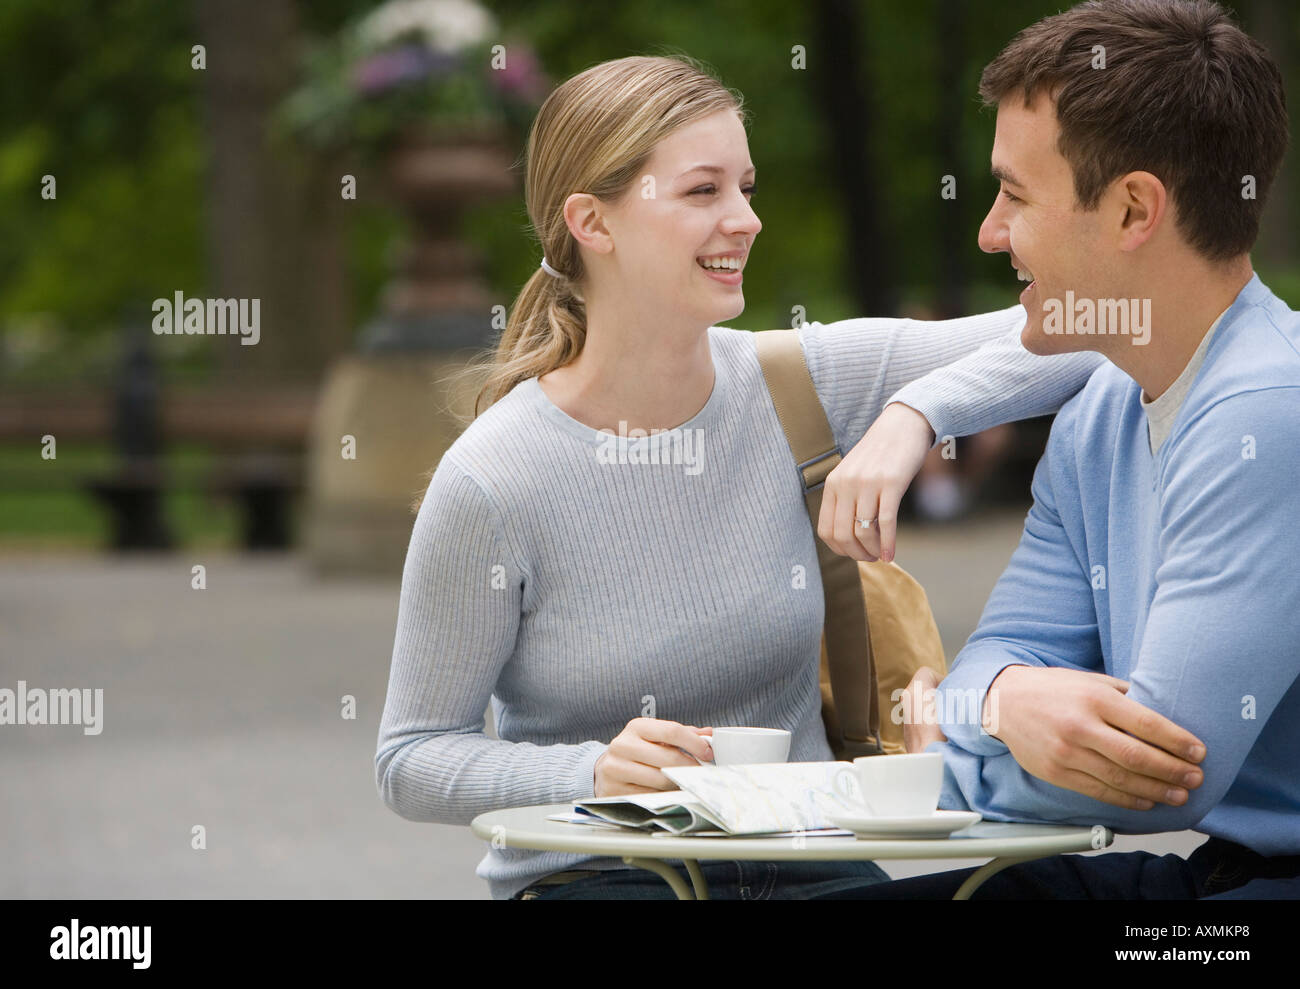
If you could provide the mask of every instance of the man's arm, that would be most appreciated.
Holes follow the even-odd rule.
[[[1300,552],[1299,500],[1294,483],[1294,465],[1300,461],[1300,390],[1286,388],[1228,398],[1171,441],[1159,517],[1161,566],[1125,700],[1152,712],[1146,719],[1166,719],[1205,742],[1202,785],[1190,789],[1186,803],[1147,810],[1122,809],[1031,775],[1011,751],[998,752],[995,739],[971,740],[968,725],[943,725],[950,742],[933,743],[926,749],[944,751],[946,765],[945,806],[970,806],[992,819],[1104,824],[1121,831],[1150,832],[1193,827],[1224,797],[1272,712],[1300,674],[1300,583],[1294,579],[1294,562]],[[988,685],[1010,656],[1031,666],[1093,665],[1063,647],[1078,629],[1086,570],[1080,570],[1073,594],[1054,579],[1035,590],[1028,556],[1018,550],[973,640],[944,686]],[[1015,735],[1010,719],[1047,718],[1061,713],[1041,704],[1027,716],[1009,702],[1020,689],[998,696],[1002,734]],[[1036,478],[1035,507],[1023,542],[1057,538],[1050,525],[1044,530],[1039,495],[1051,496],[1042,466]],[[1243,437],[1250,435],[1268,454],[1242,459]],[[1025,597],[1018,620],[1009,596],[1018,591]],[[1098,733],[1098,724],[1082,723],[1079,731]],[[1120,743],[1136,750],[1131,736]]]
[[[1057,509],[1054,478],[1056,461],[1068,462],[1078,402],[1068,405],[1057,418],[1048,447],[1036,468],[1032,484],[1033,501],[1017,548],[989,598],[978,625],[942,683],[937,709],[940,727],[951,742],[974,754],[993,756],[1008,753],[1007,745],[984,728],[985,700],[990,685],[1006,667],[1019,664],[1039,668],[1051,666],[1104,674],[1103,652],[1082,533],[1068,531]]]
[[[803,325],[799,333],[809,371],[841,451],[853,449],[888,403],[903,402],[920,409],[944,434],[963,435],[1015,420],[1056,412],[1105,360],[1099,354],[1084,352],[1044,357],[1026,351],[1019,340],[1026,320],[1022,305],[1003,310],[940,321],[887,318],[855,318],[823,324],[815,322]]]
[[[828,324],[809,324],[801,333],[808,365],[845,459],[827,476],[817,528],[818,535],[835,552],[861,560],[893,559],[897,508],[934,442],[947,436],[965,435],[1008,422],[1055,412],[1082,387],[1104,359],[1098,353],[1082,352],[1045,357],[1025,351],[1020,339],[1026,317],[1022,306],[1002,311],[936,322],[857,319]],[[859,515],[877,520],[876,527],[863,529],[854,524]]]

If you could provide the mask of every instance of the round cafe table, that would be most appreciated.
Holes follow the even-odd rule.
[[[674,836],[548,820],[551,815],[571,813],[572,804],[551,804],[507,809],[481,814],[470,823],[473,834],[497,846],[618,857],[628,865],[654,872],[667,882],[679,899],[709,899],[707,885],[698,864],[699,860],[828,861],[991,858],[960,887],[953,899],[968,899],[976,888],[994,874],[1010,865],[1058,854],[1106,848],[1114,841],[1112,831],[1100,826],[1066,826],[980,821],[945,838],[864,838],[815,836],[748,838]],[[667,861],[682,861],[691,880],[689,887]]]

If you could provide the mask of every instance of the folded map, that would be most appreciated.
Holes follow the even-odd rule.
[[[813,762],[723,766],[669,767],[663,771],[680,790],[589,799],[575,802],[572,820],[678,835],[749,836],[783,834],[852,834],[836,827],[827,815],[856,809],[850,797],[835,789],[836,775],[850,765],[842,762]]]

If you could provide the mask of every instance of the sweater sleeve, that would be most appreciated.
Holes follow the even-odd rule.
[[[607,746],[596,740],[573,744],[540,745],[487,738],[483,716],[500,672],[513,653],[524,597],[527,571],[513,551],[501,514],[488,491],[447,454],[436,469],[416,519],[404,566],[387,696],[379,730],[375,766],[377,787],[386,805],[406,819],[465,825],[481,812],[515,806],[562,802],[592,796],[594,763]]]
[[[930,422],[938,441],[947,435],[965,435],[1011,421],[1055,412],[1080,389],[1105,358],[1089,351],[1041,358],[1030,353],[1019,343],[1026,312],[1018,305],[1004,310],[943,321],[884,318],[859,318],[827,323],[806,323],[799,333],[808,367],[842,453],[854,447],[887,404],[899,401],[920,411]]]
[[[950,741],[970,753],[993,756],[1008,753],[1006,744],[985,731],[980,718],[990,683],[1009,665],[1052,666],[1099,673],[1105,672],[1086,549],[1075,544],[1061,520],[1056,499],[1057,478],[1070,470],[1073,432],[1079,405],[1071,402],[1056,419],[1048,446],[1036,469],[1031,486],[1032,500],[1019,544],[993,590],[974,633],[955,658],[951,670],[940,685],[936,708],[941,729]]]
[[[1178,436],[1165,462],[1167,476],[1160,511],[1160,558],[1156,586],[1130,677],[1129,697],[1187,729],[1205,743],[1204,781],[1181,807],[1159,805],[1148,811],[1126,810],[1047,783],[1026,773],[1009,754],[981,755],[949,742],[926,747],[945,754],[945,806],[968,806],[993,819],[1106,825],[1123,832],[1147,833],[1192,828],[1225,797],[1276,707],[1300,677],[1300,584],[1292,577],[1300,547],[1294,465],[1300,458],[1300,388],[1274,388],[1229,398]],[[1062,625],[1076,624],[1068,609],[1077,592],[1063,596],[1048,574],[1031,573],[1032,560],[1022,555],[998,584],[1041,578],[1036,587],[1026,587],[1021,612],[1048,616],[1065,606]],[[1020,645],[1044,664],[1059,665],[1071,629],[1054,635],[1046,624],[1037,633],[1028,627]],[[986,652],[968,665],[986,686],[991,672],[1017,651],[1016,643],[984,639]],[[1251,798],[1266,804],[1271,796],[1259,791]],[[1248,438],[1255,456],[1242,456]]]

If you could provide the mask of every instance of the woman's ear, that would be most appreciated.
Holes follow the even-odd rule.
[[[613,239],[605,220],[605,204],[596,196],[586,193],[573,193],[566,200],[563,213],[566,224],[571,234],[579,244],[597,253],[605,254],[613,250]]]

